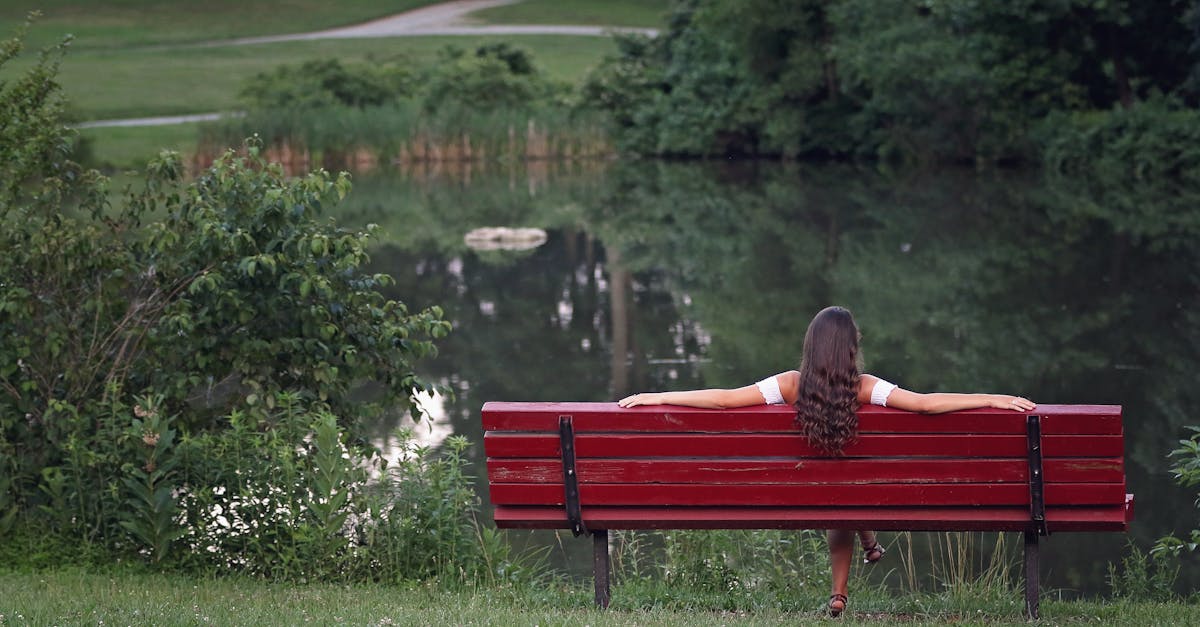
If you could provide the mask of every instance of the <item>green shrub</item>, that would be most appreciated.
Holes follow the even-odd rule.
[[[391,277],[365,272],[370,233],[343,230],[320,215],[349,191],[348,177],[318,172],[292,179],[263,159],[259,143],[249,142],[242,153],[229,152],[186,184],[178,157],[167,152],[150,164],[145,180],[111,203],[104,178],[69,161],[73,134],[61,121],[62,102],[54,78],[61,46],[0,89],[0,224],[0,454],[0,531],[5,541],[1,553],[31,566],[76,558],[92,561],[139,557],[153,567],[242,572],[291,579],[411,579],[458,572],[475,573],[491,564],[474,526],[475,501],[458,440],[444,457],[416,450],[399,467],[387,471],[360,432],[361,422],[389,406],[420,412],[413,395],[435,391],[414,373],[413,363],[436,352],[432,341],[450,329],[435,306],[416,313],[381,294]],[[21,50],[16,38],[0,46],[0,69]],[[370,381],[377,401],[352,400],[351,393]]]
[[[1058,113],[1050,116],[1039,126],[1036,134],[1044,167],[1052,173],[1096,180],[1117,180],[1129,183],[1143,181],[1167,180],[1178,181],[1193,186],[1200,182],[1200,110],[1185,107],[1170,98],[1159,97],[1136,103],[1130,107],[1097,112]]]
[[[251,109],[265,110],[298,108],[303,109],[339,105],[357,107],[378,106],[409,97],[415,88],[415,77],[410,69],[396,64],[360,64],[344,65],[338,59],[310,60],[297,66],[283,65],[268,73],[260,73],[245,83],[240,95]]]
[[[1108,565],[1108,580],[1113,596],[1119,598],[1142,600],[1167,601],[1175,599],[1174,587],[1179,570],[1178,563],[1168,563],[1163,553],[1144,553],[1135,544],[1129,543],[1130,554],[1122,560],[1120,567],[1113,564]]]
[[[1200,427],[1191,426],[1192,437],[1179,441],[1180,446],[1169,453],[1171,457],[1178,458],[1171,470],[1177,483],[1184,487],[1193,487],[1200,484]],[[1191,530],[1186,539],[1182,539],[1173,535],[1160,538],[1150,553],[1157,555],[1169,554],[1178,558],[1185,552],[1195,552],[1200,546],[1200,524],[1196,528]],[[1196,508],[1200,508],[1200,496],[1195,501]]]
[[[431,65],[421,68],[345,66],[334,60],[308,62],[300,66],[285,66],[251,80],[243,90],[251,109],[246,114],[201,127],[200,161],[205,162],[252,135],[261,136],[273,159],[290,164],[318,164],[331,168],[368,167],[379,161],[457,161],[592,156],[609,154],[606,134],[597,114],[572,111],[570,87],[547,78],[526,49],[502,42],[479,45],[472,52],[448,45]]]
[[[508,44],[501,43],[478,46],[473,54],[452,46],[445,48],[441,53],[437,62],[425,71],[422,91],[419,97],[425,111],[433,112],[445,107],[453,106],[485,111],[501,108],[532,107],[564,95],[570,90],[548,79],[536,67],[530,52]]]

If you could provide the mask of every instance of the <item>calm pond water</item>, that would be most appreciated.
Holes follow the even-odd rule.
[[[861,325],[867,370],[916,391],[1009,391],[1046,403],[1123,404],[1128,484],[1138,501],[1131,534],[1061,534],[1043,543],[1043,589],[1073,594],[1106,594],[1107,565],[1126,555],[1129,540],[1146,551],[1159,536],[1196,527],[1195,491],[1173,485],[1167,455],[1191,424],[1200,424],[1198,277],[1200,254],[1187,234],[1169,226],[1163,216],[1194,215],[1195,197],[1150,185],[1133,188],[1065,181],[1049,184],[1030,176],[940,172],[902,178],[848,167],[637,162],[629,164],[556,164],[517,169],[363,173],[337,217],[348,225],[379,223],[386,233],[373,254],[373,265],[398,279],[392,295],[415,307],[442,305],[455,329],[422,371],[455,390],[455,400],[430,402],[438,423],[425,437],[461,434],[473,441],[474,472],[485,473],[478,411],[486,400],[605,401],[636,391],[738,386],[795,366],[806,322],[829,303],[849,307]],[[547,243],[526,251],[474,251],[462,242],[466,231],[483,226],[541,227],[550,233]],[[590,573],[590,543],[565,537],[562,550],[550,535],[540,537],[577,573]],[[1184,560],[1180,588],[1196,589],[1200,576],[1194,560]],[[380,439],[396,425],[379,425]]]

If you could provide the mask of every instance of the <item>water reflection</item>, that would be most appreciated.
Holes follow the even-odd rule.
[[[885,177],[847,167],[805,168],[776,164],[732,166],[648,163],[620,166],[591,163],[549,166],[533,171],[472,172],[470,178],[379,173],[361,178],[343,210],[343,221],[380,223],[388,234],[373,253],[374,265],[398,279],[392,294],[413,306],[442,305],[455,328],[424,372],[457,392],[443,412],[454,433],[469,437],[478,474],[484,471],[478,410],[486,400],[612,400],[632,391],[739,385],[796,365],[804,326],[813,313],[831,302],[848,306],[860,321],[868,370],[917,390],[992,390],[1019,393],[1047,403],[1117,403],[1125,406],[1129,487],[1137,496],[1137,517],[1130,538],[1144,548],[1160,535],[1195,526],[1194,495],[1171,484],[1165,456],[1195,417],[1200,394],[1192,382],[1200,357],[1195,233],[1180,235],[1180,212],[1193,212],[1196,198],[1176,190],[1130,189],[950,171],[910,178]],[[1106,564],[1123,556],[1126,538],[1113,534],[1066,534],[1043,545],[1045,586],[1087,593],[1105,593]],[[476,227],[531,226],[547,230],[548,240],[534,249],[475,251],[465,246],[463,236]],[[1180,582],[1191,589],[1200,583],[1198,568],[1186,568]],[[1154,224],[1163,220],[1175,226],[1161,234]]]

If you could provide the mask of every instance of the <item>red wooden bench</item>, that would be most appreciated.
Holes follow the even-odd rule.
[[[1067,531],[1126,531],[1133,514],[1133,496],[1126,493],[1120,406],[1042,405],[1032,414],[983,409],[929,416],[871,406],[860,410],[860,438],[839,458],[816,453],[796,429],[791,408],[762,406],[732,410],[708,410],[669,406],[620,408],[614,403],[533,403],[487,402],[482,411],[490,495],[498,528],[566,528],[593,535],[596,602],[606,608],[609,600],[608,529],[844,529],[1025,532],[1026,612],[1037,617],[1038,536]]]

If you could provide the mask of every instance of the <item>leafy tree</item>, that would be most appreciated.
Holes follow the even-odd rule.
[[[821,2],[788,2],[765,0],[737,3],[690,0],[676,3],[666,33],[654,39],[631,36],[618,39],[619,55],[609,58],[589,76],[583,88],[584,102],[611,113],[625,148],[648,154],[794,154],[819,148],[809,137],[814,131],[806,107],[818,108],[836,92],[836,70],[827,63],[828,33]]]
[[[73,133],[61,121],[62,99],[54,77],[63,46],[51,50],[15,80],[0,83],[0,224],[0,466],[0,523],[12,503],[32,514],[45,505],[61,531],[113,539],[120,528],[111,496],[122,489],[114,477],[125,475],[128,489],[140,489],[153,514],[139,520],[123,519],[138,537],[164,547],[170,540],[171,507],[163,500],[166,464],[144,462],[139,476],[123,449],[135,396],[153,396],[158,414],[176,417],[180,432],[222,431],[234,409],[267,426],[279,394],[292,394],[301,404],[328,407],[347,428],[386,405],[409,407],[419,415],[412,396],[434,389],[414,373],[413,362],[436,353],[432,341],[449,330],[437,307],[411,313],[403,303],[381,295],[391,277],[364,271],[372,229],[351,232],[319,216],[349,191],[349,176],[316,172],[294,180],[262,158],[257,142],[250,141],[242,154],[230,152],[188,183],[177,155],[165,153],[151,163],[145,181],[110,205],[104,178],[69,161]],[[353,389],[373,381],[377,403],[351,399]],[[0,72],[21,48],[17,39],[4,43]],[[166,447],[172,438],[156,438],[156,447]]]
[[[1190,488],[1200,484],[1200,427],[1191,426],[1187,429],[1193,433],[1188,439],[1179,440],[1179,447],[1171,451],[1170,456],[1178,460],[1171,469],[1177,483],[1181,486]],[[1189,532],[1185,539],[1170,535],[1159,539],[1152,551],[1155,554],[1181,555],[1185,549],[1189,552],[1195,552],[1200,545],[1200,524]],[[1200,497],[1194,504],[1200,509]]]
[[[622,147],[641,154],[814,156],[859,157],[922,161],[1009,161],[1037,159],[1037,148],[1029,135],[1050,113],[1127,108],[1158,93],[1195,97],[1187,77],[1195,66],[1195,10],[1185,20],[1185,0],[1156,3],[1100,0],[1065,0],[1050,3],[1033,0],[946,0],[926,3],[907,0],[685,0],[675,3],[666,33],[654,40],[629,39],[590,76],[584,89],[586,103],[609,113]]]
[[[461,48],[448,46],[441,51],[438,62],[426,69],[420,98],[423,108],[429,112],[448,107],[465,107],[485,111],[500,108],[519,108],[538,104],[565,94],[566,88],[548,79],[537,68],[529,51],[506,43],[480,45],[471,55]]]

